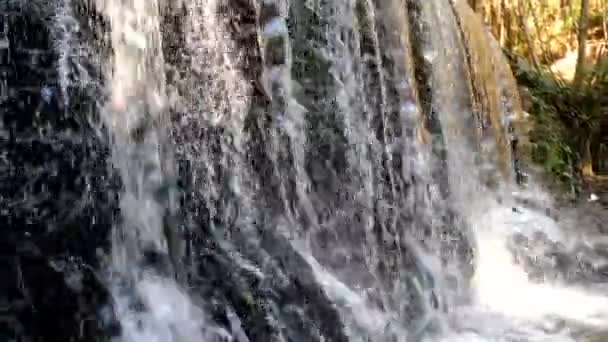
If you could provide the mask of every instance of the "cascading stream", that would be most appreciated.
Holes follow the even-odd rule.
[[[91,95],[99,101],[101,136],[109,137],[112,168],[120,180],[120,212],[111,235],[107,277],[122,341],[346,342],[491,341],[574,341],[580,325],[601,329],[608,325],[607,298],[602,290],[568,283],[569,272],[578,268],[574,250],[586,239],[563,231],[551,217],[516,203],[524,194],[540,202],[541,191],[528,190],[514,196],[511,178],[494,185],[499,167],[482,153],[488,146],[476,106],[472,76],[454,4],[462,0],[242,0],[96,0],[95,10],[107,20],[107,57],[88,48],[84,59],[102,69],[105,89]],[[71,87],[87,87],[93,76],[69,68],[79,46],[78,32],[85,29],[72,9],[76,0],[62,0],[56,10],[56,47],[60,56],[60,83],[66,95]],[[565,272],[551,262],[557,250],[573,262]],[[540,283],[529,279],[536,268],[543,277],[559,274]],[[527,244],[512,242],[523,235]],[[487,96],[502,96],[502,88]],[[499,142],[488,148],[497,152]]]
[[[159,26],[158,3],[146,1],[132,1],[128,2],[109,1],[98,4],[109,20],[111,26],[112,62],[112,73],[109,77],[110,97],[108,107],[104,112],[104,118],[111,131],[114,148],[112,155],[116,169],[120,171],[124,189],[121,200],[122,213],[125,226],[122,230],[126,244],[133,243],[124,251],[133,255],[125,255],[126,268],[131,267],[129,261],[138,261],[143,251],[150,250],[160,253],[167,253],[167,246],[162,232],[164,211],[170,209],[171,198],[166,199],[166,204],[158,200],[158,193],[168,181],[164,166],[163,145],[167,143],[164,133],[166,118],[163,118],[165,90],[164,71]]]
[[[206,317],[202,311],[194,305],[188,296],[175,281],[174,274],[180,271],[178,252],[170,242],[178,233],[171,217],[177,212],[176,204],[172,153],[169,152],[169,136],[165,73],[160,26],[160,14],[161,6],[157,1],[141,0],[122,1],[114,0],[100,0],[95,6],[109,20],[112,51],[110,74],[106,76],[110,95],[102,110],[102,118],[109,131],[112,148],[112,161],[114,169],[118,171],[123,188],[120,197],[121,218],[112,234],[112,249],[109,263],[110,273],[109,283],[114,297],[114,309],[121,324],[123,341],[201,341],[222,332],[212,330],[213,325],[205,326]]]

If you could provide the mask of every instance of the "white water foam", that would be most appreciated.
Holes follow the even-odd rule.
[[[193,304],[187,294],[177,286],[174,281],[157,277],[149,276],[138,281],[135,289],[141,299],[142,303],[149,310],[139,311],[133,310],[124,299],[116,301],[115,311],[120,319],[122,330],[121,341],[132,342],[176,342],[213,341],[217,338],[226,338],[230,335],[222,329],[218,329],[211,325],[202,326],[207,320],[205,313],[199,308]]]
[[[584,332],[595,331],[599,332],[608,325],[608,294],[590,286],[572,285],[548,278],[540,281],[532,281],[524,266],[517,259],[509,248],[510,239],[517,234],[530,237],[540,233],[546,236],[552,242],[560,243],[564,246],[571,246],[584,238],[566,230],[557,222],[546,214],[524,209],[513,210],[509,205],[495,203],[472,219],[472,228],[474,232],[476,249],[475,273],[472,283],[472,302],[469,306],[456,308],[451,318],[454,328],[438,339],[440,341],[580,341],[582,337],[574,335]]]

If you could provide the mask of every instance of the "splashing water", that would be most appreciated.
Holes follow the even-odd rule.
[[[605,293],[598,288],[572,285],[547,277],[540,281],[530,279],[529,271],[508,247],[513,235],[520,234],[531,236],[540,232],[546,234],[551,242],[566,242],[575,236],[566,237],[552,219],[532,211],[516,212],[505,206],[497,205],[474,222],[476,235],[477,254],[474,278],[472,282],[473,300],[472,305],[456,313],[458,323],[455,325],[471,331],[464,334],[449,334],[446,340],[476,340],[483,341],[506,340],[547,341],[552,340],[574,341],[572,334],[579,329],[579,334],[586,329],[603,329],[608,322],[606,306],[608,299]],[[529,257],[536,258],[547,257],[541,253],[537,255],[530,253]],[[538,241],[538,246],[542,249],[543,241]],[[563,322],[570,322],[571,326],[564,325]],[[549,273],[550,267],[542,271]]]
[[[371,1],[283,1],[263,0],[247,2],[184,0],[169,4],[148,0],[98,0],[95,7],[109,21],[110,58],[88,54],[83,58],[103,66],[105,91],[100,102],[102,124],[110,137],[113,168],[121,179],[120,217],[113,232],[108,279],[124,342],[160,341],[575,341],[584,330],[601,330],[608,326],[608,297],[602,287],[568,282],[580,263],[577,254],[586,237],[567,230],[547,214],[518,204],[509,180],[495,187],[488,186],[498,173],[495,160],[480,157],[480,129],[475,121],[464,56],[451,1]],[[57,48],[61,56],[62,86],[83,85],[90,76],[73,77],[68,60],[75,54],[77,25],[70,0],[57,8]],[[536,203],[545,201],[542,191],[528,190]],[[178,177],[184,194],[180,205],[176,188]],[[568,259],[568,266],[556,263],[555,254]],[[499,148],[490,143],[483,147],[495,152]],[[179,18],[169,24],[166,16]]]
[[[109,131],[112,142],[112,166],[119,172],[123,187],[120,202],[122,217],[112,236],[112,253],[110,259],[110,287],[114,296],[116,316],[122,325],[122,341],[201,341],[221,333],[221,329],[206,324],[207,318],[203,311],[192,303],[188,296],[173,279],[153,268],[146,267],[147,257],[169,259],[168,233],[166,220],[175,212],[175,200],[172,185],[171,154],[167,152],[166,87],[160,28],[159,2],[144,0],[120,1],[114,0],[99,0],[96,4],[97,8],[110,21],[110,42],[113,53],[107,79],[109,90],[108,103],[102,104],[102,118]]]

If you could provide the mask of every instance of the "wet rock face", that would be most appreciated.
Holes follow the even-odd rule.
[[[121,185],[110,172],[108,145],[89,124],[93,99],[75,89],[69,89],[69,108],[64,108],[65,99],[57,80],[58,56],[52,48],[49,29],[45,24],[51,11],[43,6],[35,8],[25,6],[10,12],[7,36],[8,46],[0,51],[6,57],[0,66],[7,94],[1,103],[0,160],[0,261],[0,341],[45,341],[50,339],[64,341],[104,341],[119,333],[111,312],[111,300],[101,273],[100,256],[109,250],[108,238],[119,213],[116,200]],[[264,235],[262,245],[269,255],[255,254],[259,261],[270,257],[268,273],[286,278],[281,282],[263,280],[234,263],[230,250],[220,248],[210,228],[214,220],[206,210],[206,205],[195,199],[196,191],[190,189],[188,159],[178,159],[183,199],[182,217],[191,219],[189,242],[193,252],[199,256],[191,262],[197,266],[187,276],[194,297],[205,298],[216,322],[225,327],[231,327],[231,315],[237,313],[248,338],[253,341],[274,341],[284,336],[294,341],[320,341],[322,337],[334,341],[347,341],[337,312],[314,279],[310,265],[291,248],[283,237],[270,233]],[[166,20],[167,61],[179,66],[180,27],[175,21]],[[242,4],[233,9],[243,24],[255,17],[250,6]],[[255,74],[259,60],[255,44],[250,51],[248,73]],[[281,317],[286,326],[278,327],[267,319],[272,316]],[[256,88],[253,100],[265,105],[264,94]],[[240,44],[253,44],[255,37],[241,37]],[[288,267],[299,272],[283,274]],[[153,259],[148,266],[155,267]]]
[[[206,311],[211,313],[216,321],[237,337],[238,333],[230,323],[236,313],[242,329],[250,341],[347,341],[342,322],[336,309],[315,279],[312,268],[302,256],[295,251],[287,239],[279,233],[273,220],[263,218],[253,223],[254,227],[244,227],[239,217],[238,201],[229,185],[218,189],[217,198],[207,199],[200,195],[208,185],[196,180],[207,176],[196,159],[198,155],[177,151],[176,156],[181,188],[181,219],[188,224],[189,234],[186,238],[189,242],[191,258],[183,263],[194,265],[188,276],[192,296],[207,301]],[[263,65],[255,29],[256,13],[253,1],[233,1],[231,8],[222,8],[232,20],[227,33],[243,50],[241,70],[245,78],[253,81],[250,96],[250,107],[245,126],[253,141],[249,146],[249,161],[267,195],[257,204],[267,210],[269,218],[282,204],[276,202],[278,188],[272,182],[273,166],[265,148],[265,132],[276,118],[269,114],[269,96],[256,80],[260,80]],[[209,147],[210,153],[222,153],[224,128],[207,126],[203,121],[190,123],[186,128],[180,122],[181,113],[175,112],[173,125],[178,134],[174,137],[176,145],[196,145],[202,142]],[[188,58],[180,58],[180,49],[184,49],[184,29],[174,17],[165,17],[164,43],[166,60],[172,65],[172,69],[187,73],[190,68]],[[217,177],[229,182],[230,174],[223,165],[213,165],[214,160],[204,160],[216,167]],[[269,5],[262,8],[261,21],[276,14],[276,9]],[[192,89],[178,89],[186,96],[191,96]],[[230,239],[224,239],[223,234],[230,234]],[[244,267],[244,262],[250,263],[252,267]],[[253,228],[257,233],[246,232]],[[242,257],[240,263],[235,255]],[[204,84],[204,79],[195,81]]]
[[[25,8],[9,15],[8,47],[0,49],[4,57],[0,66],[6,92],[0,106],[2,122],[0,153],[0,228],[0,277],[11,280],[0,285],[0,339],[32,340],[91,341],[104,340],[114,332],[109,298],[100,274],[99,254],[107,251],[110,231],[119,214],[116,200],[121,185],[110,172],[108,145],[89,124],[95,98],[73,89],[63,95],[57,80],[57,55],[52,51],[44,8]],[[228,33],[243,52],[240,71],[251,85],[249,112],[244,125],[249,139],[247,161],[260,187],[259,196],[253,199],[263,213],[244,224],[233,189],[216,187],[217,196],[204,198],[207,189],[200,179],[209,176],[200,170],[198,150],[174,153],[181,197],[180,212],[168,225],[185,235],[174,237],[185,245],[180,253],[184,268],[178,279],[213,317],[216,323],[237,336],[233,314],[241,320],[238,325],[251,341],[348,341],[347,332],[338,309],[315,278],[315,269],[277,229],[276,214],[298,203],[282,203],[274,176],[276,167],[295,177],[286,186],[292,188],[296,175],[288,155],[275,166],[264,143],[271,125],[278,125],[269,91],[259,84],[263,68],[286,62],[282,44],[260,47],[255,30],[256,18],[265,23],[279,12],[266,4],[257,18],[253,0],[234,0],[230,8],[224,8],[232,22]],[[372,108],[368,114],[373,127],[364,133],[381,137],[388,130],[397,142],[391,155],[379,153],[382,163],[371,165],[380,170],[373,177],[379,184],[389,182],[391,169],[399,184],[392,195],[387,187],[371,207],[363,207],[343,223],[344,236],[334,235],[336,226],[320,232],[312,247],[320,253],[345,243],[360,244],[360,254],[343,261],[338,253],[317,259],[322,263],[351,271],[364,262],[365,244],[363,210],[373,211],[375,238],[381,253],[377,271],[386,282],[407,269],[431,279],[430,271],[416,270],[415,256],[384,227],[407,229],[418,219],[420,226],[430,225],[409,212],[397,216],[385,200],[399,206],[410,199],[406,193],[417,186],[415,177],[401,172],[405,161],[400,154],[413,132],[401,130],[397,83],[402,73],[394,56],[380,55],[367,61],[369,70],[385,68],[383,76],[372,72],[363,92],[381,98],[376,85],[383,79],[389,95],[385,103],[376,104],[391,107],[386,128],[382,126],[379,112]],[[293,60],[292,75],[300,85],[294,97],[309,110],[305,118],[312,143],[305,151],[305,170],[311,176],[312,201],[331,215],[343,209],[352,209],[351,200],[340,195],[351,183],[346,154],[349,147],[340,121],[330,114],[337,112],[335,80],[330,71],[330,63],[312,48],[324,41],[322,17],[295,1],[288,20],[293,53],[301,58]],[[184,9],[174,8],[163,20],[163,42],[169,87],[193,96],[188,83],[176,84],[189,76],[189,56],[184,56]],[[209,127],[202,119],[179,125],[184,109],[172,108],[174,146],[204,145],[215,158],[223,152],[225,131],[222,127]],[[146,254],[144,267],[167,270],[162,275],[171,276],[165,255]],[[402,321],[415,320],[422,306],[412,293],[412,308],[381,308],[406,312]],[[225,164],[213,164],[214,186],[232,177]],[[448,210],[441,219],[445,236],[462,233],[452,225],[455,215]],[[364,32],[360,42],[365,55],[375,54],[371,32]],[[378,281],[363,268],[350,278],[371,285]],[[431,100],[425,79],[418,80],[423,100]],[[460,243],[457,255],[470,254],[468,243]],[[445,181],[444,169],[435,176]],[[381,220],[394,215],[396,223]],[[377,137],[377,146],[389,143]],[[262,51],[272,58],[262,60]],[[408,95],[409,105],[417,100]],[[430,104],[424,106],[430,116]],[[435,297],[431,306],[439,306]]]
[[[2,1],[5,32],[0,37],[1,43],[0,75],[3,86],[0,110],[0,266],[0,340],[35,341],[48,340],[49,336],[64,341],[93,341],[103,337],[105,329],[99,316],[99,310],[109,299],[97,275],[98,265],[96,248],[105,249],[114,209],[111,183],[105,163],[106,151],[84,119],[62,108],[62,100],[57,81],[56,56],[50,41],[45,7],[40,3],[32,4]],[[81,106],[87,100],[74,98]]]

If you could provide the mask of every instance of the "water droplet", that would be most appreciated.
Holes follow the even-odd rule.
[[[274,17],[268,22],[264,25],[262,34],[265,38],[269,38],[286,35],[288,34],[287,24],[285,19],[281,17]]]
[[[429,63],[433,63],[437,56],[437,52],[433,50],[428,50],[424,52],[423,56],[425,60]]]

